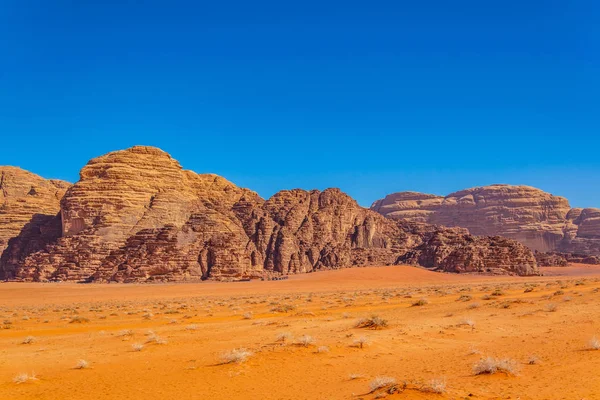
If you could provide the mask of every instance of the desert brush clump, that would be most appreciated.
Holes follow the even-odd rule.
[[[75,316],[70,319],[69,323],[88,323],[89,321],[89,319],[81,316]]]
[[[75,369],[84,369],[88,368],[89,364],[86,360],[81,359],[79,360],[78,360],[75,366]]]
[[[329,347],[327,346],[319,346],[317,349],[317,353],[326,353],[330,351]]]
[[[446,380],[442,378],[435,378],[423,383],[421,383],[417,386],[418,390],[425,393],[429,393],[442,394],[446,392]]]
[[[511,375],[517,375],[519,370],[518,363],[514,360],[506,358],[501,359],[492,357],[487,357],[479,360],[473,367],[473,372],[475,375],[490,374],[494,374],[498,372],[502,372]]]
[[[355,326],[357,328],[381,329],[388,327],[388,321],[376,315],[372,315],[371,317],[366,318],[362,318],[358,320]]]
[[[369,384],[370,393],[372,393],[380,389],[385,388],[392,386],[396,384],[396,379],[392,377],[382,376],[378,376],[372,380]]]
[[[285,344],[288,341],[292,338],[292,334],[289,332],[281,332],[277,334],[276,339],[277,342],[281,342]]]
[[[32,380],[37,380],[36,374],[34,373],[20,373],[13,378],[13,382],[17,384],[20,384],[25,383]]]
[[[370,344],[370,342],[368,338],[364,336],[362,336],[357,338],[353,341],[353,345],[356,347],[361,349]]]
[[[457,326],[469,326],[472,330],[475,329],[475,322],[473,319],[465,317],[466,318],[462,318],[457,324]]]
[[[589,342],[589,348],[593,350],[600,350],[600,341],[597,337],[593,337]]]
[[[221,364],[228,364],[235,363],[239,364],[244,362],[253,355],[253,353],[243,348],[238,348],[222,353],[220,357]]]
[[[34,342],[35,341],[35,337],[31,336],[26,336],[21,343],[22,344],[30,344]]]
[[[286,313],[287,313],[296,309],[296,307],[295,305],[287,304],[278,304],[271,308],[271,312]]]
[[[421,298],[421,299],[414,301],[411,305],[414,307],[427,305],[429,303],[428,299],[424,298]]]
[[[527,363],[530,365],[535,365],[539,364],[539,359],[536,355],[533,355],[529,356]]]
[[[136,352],[139,352],[143,350],[144,346],[143,344],[139,343],[135,343],[133,344],[132,345],[132,350]]]
[[[311,336],[307,335],[303,335],[298,339],[297,344],[307,347],[314,344],[315,343],[315,339]]]
[[[251,312],[247,312],[243,314],[243,319],[252,319],[253,317],[253,313]]]

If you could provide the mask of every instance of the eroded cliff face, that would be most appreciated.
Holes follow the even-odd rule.
[[[409,261],[435,269],[450,271],[486,271],[485,265],[509,273],[536,274],[537,268],[531,252],[513,241],[506,241],[501,252],[496,238],[473,238],[463,230],[411,224],[389,220],[374,212],[361,207],[351,198],[337,189],[281,191],[266,201],[250,190],[240,188],[218,176],[186,171],[166,153],[156,148],[138,146],[92,159],[81,171],[79,181],[67,190],[60,204],[60,214],[34,223],[45,228],[32,236],[26,227],[13,239],[2,257],[3,278],[31,281],[61,280],[137,282],[206,279],[236,279],[278,274],[308,273],[316,270],[371,265],[389,265]],[[401,258],[414,248],[427,253],[429,244],[440,247],[432,238],[444,241],[444,251],[439,251],[432,263],[428,257]],[[461,255],[464,248],[469,254]]]
[[[31,251],[43,248],[46,244],[60,236],[60,230],[56,230],[57,224],[61,221],[55,217],[60,210],[60,201],[70,184],[59,180],[47,180],[29,172],[15,167],[0,167],[0,254],[3,254],[8,245],[10,240],[18,237],[23,243],[19,248],[25,251]],[[4,263],[0,263],[0,277],[6,274],[3,267]]]
[[[494,185],[463,190],[444,197],[408,192],[392,194],[374,203],[371,209],[391,219],[437,224],[450,227],[465,227],[472,235],[497,235],[517,240],[530,248],[541,252],[558,251],[569,253],[600,254],[600,209],[571,209],[567,200],[528,186]]]

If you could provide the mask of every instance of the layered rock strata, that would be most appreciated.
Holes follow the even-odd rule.
[[[533,253],[517,242],[499,238],[474,238],[464,230],[391,220],[360,206],[351,198],[336,188],[322,191],[288,190],[279,192],[267,200],[218,176],[187,171],[165,152],[151,147],[137,146],[126,150],[110,153],[92,160],[81,170],[79,181],[68,189],[61,199],[59,216],[29,221],[10,242],[1,259],[0,278],[30,281],[64,280],[110,282],[179,281],[201,279],[227,280],[312,272],[317,270],[372,265],[389,265],[410,262],[441,271],[462,272],[487,272],[529,275],[538,273]]]

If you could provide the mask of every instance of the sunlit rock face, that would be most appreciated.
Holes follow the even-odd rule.
[[[373,211],[361,207],[350,197],[336,188],[322,191],[284,190],[265,200],[251,190],[240,188],[220,176],[185,171],[170,155],[156,148],[137,146],[126,150],[113,152],[91,160],[81,171],[79,181],[55,197],[54,215],[24,221],[14,235],[2,257],[3,278],[30,281],[65,280],[109,282],[181,281],[203,279],[227,280],[300,273],[356,266],[414,263],[438,270],[458,272],[487,272],[529,275],[538,273],[532,252],[515,241],[495,238],[473,238],[465,229],[437,227],[425,224],[390,220]]]

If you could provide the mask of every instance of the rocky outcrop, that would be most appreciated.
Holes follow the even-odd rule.
[[[281,191],[266,201],[252,191],[240,188],[218,176],[186,171],[166,153],[156,148],[138,146],[92,159],[81,171],[79,181],[67,190],[60,204],[59,217],[42,219],[23,229],[20,235],[13,239],[2,257],[4,275],[0,278],[30,281],[67,280],[108,282],[178,281],[200,279],[239,279],[310,272],[318,270],[371,265],[389,265],[410,261],[433,269],[456,272],[499,272],[528,275],[537,273],[535,260],[530,251],[514,241],[491,238],[474,238],[464,230],[393,221],[360,206],[351,198],[337,189]],[[413,249],[415,256],[406,256]]]
[[[0,167],[0,254],[2,254],[8,245],[9,240],[18,236],[27,242],[23,247],[28,247],[29,250],[42,248],[46,243],[61,235],[54,230],[51,221],[57,222],[55,217],[60,210],[60,201],[70,184],[59,180],[47,180],[16,167]],[[2,263],[0,267],[0,277],[3,273]],[[40,240],[47,242],[41,244]]]
[[[571,209],[567,200],[528,186],[492,185],[490,186],[473,188],[453,193],[445,197],[409,192],[395,193],[373,203],[371,209],[391,219],[442,225],[450,227],[464,227],[473,235],[497,235],[514,239],[539,252],[560,251],[558,252],[600,255],[600,209]]]
[[[596,265],[600,264],[600,257],[580,254],[552,252],[545,253],[535,252],[535,256],[538,266],[548,267],[551,266],[556,266],[563,267],[567,266],[571,263]]]
[[[414,264],[441,271],[462,273],[469,272],[499,274],[532,275],[538,274],[534,255],[527,247],[513,240],[498,236],[490,237],[482,237],[470,235],[466,230],[436,227],[432,230],[430,225],[426,225],[424,230],[422,224],[407,223],[414,229],[414,225],[421,231],[422,243],[400,257],[398,263]]]

